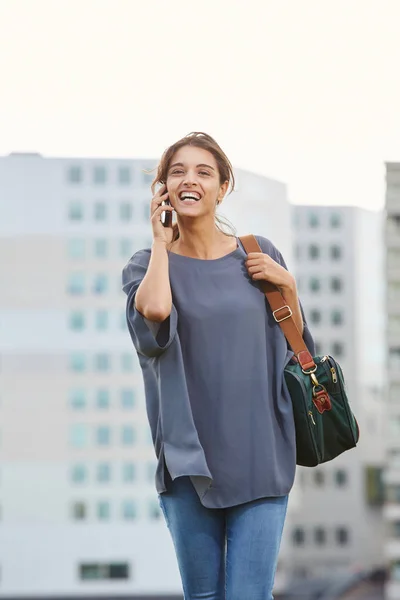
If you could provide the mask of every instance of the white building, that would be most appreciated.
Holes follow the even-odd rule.
[[[161,517],[154,482],[155,458],[147,422],[140,369],[125,323],[125,296],[121,290],[121,270],[135,250],[152,245],[149,213],[151,176],[145,175],[142,169],[155,167],[154,160],[45,158],[37,154],[12,154],[0,159],[0,597],[104,595],[177,594],[182,590],[170,535]],[[220,209],[238,228],[238,235],[254,232],[271,238],[291,264],[290,211],[284,184],[238,170],[238,191],[227,198]],[[294,494],[290,504],[296,505]]]
[[[386,586],[385,597],[389,600],[400,600],[400,163],[386,163],[386,224],[385,231],[386,253],[386,272],[387,284],[386,305],[388,318],[387,327],[387,365],[388,391],[386,412],[387,466],[385,473],[386,501],[384,510],[387,538],[385,549],[385,556],[389,570],[389,580]]]
[[[384,358],[384,335],[383,214],[353,207],[297,206],[294,210],[294,230],[297,277],[299,292],[310,328],[317,343],[317,355],[331,354],[343,368],[351,405],[359,424],[361,433],[359,445],[330,462],[312,469],[301,467],[297,470],[301,503],[297,514],[293,514],[290,522],[292,546],[290,558],[294,575],[311,577],[342,570],[377,567],[383,564],[383,539],[381,471],[384,459],[383,434]]]

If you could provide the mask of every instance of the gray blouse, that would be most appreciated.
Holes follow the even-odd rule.
[[[244,263],[247,256],[238,238],[238,248],[219,259],[207,260],[188,257],[169,252],[169,273],[173,302],[171,315],[162,324],[149,322],[134,307],[135,293],[147,270],[151,249],[139,250],[123,269],[123,289],[127,295],[127,322],[143,373],[147,413],[158,463],[156,474],[156,489],[160,494],[168,490],[168,482],[180,476],[190,476],[202,504],[210,508],[228,507],[263,497],[287,495],[293,484],[296,465],[295,431],[291,402],[284,379],[284,368],[293,355],[257,281],[252,280]],[[256,236],[262,250],[286,268],[282,255],[267,238]],[[311,353],[315,354],[314,344],[303,315],[305,342]]]

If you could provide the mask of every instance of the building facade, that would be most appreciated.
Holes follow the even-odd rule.
[[[317,577],[342,571],[374,568],[382,565],[384,531],[382,519],[382,485],[381,476],[384,459],[383,407],[384,403],[384,335],[383,218],[383,214],[353,207],[313,206],[295,206],[294,213],[295,269],[300,295],[309,325],[315,339],[319,356],[329,354],[336,358],[343,370],[350,402],[360,427],[361,434],[358,446],[329,462],[314,468],[299,467],[297,473],[301,503],[297,514],[292,514],[290,526],[291,550],[289,557],[295,577]]]
[[[152,176],[144,171],[155,167],[156,160],[45,158],[38,154],[11,154],[0,159],[0,597],[128,595],[132,596],[178,594],[182,590],[171,539],[160,512],[154,482],[156,462],[147,420],[139,363],[126,327],[125,296],[121,289],[121,269],[137,249],[151,246],[150,207]],[[291,263],[290,211],[285,184],[238,170],[238,191],[227,197],[220,210],[237,228],[237,234],[257,233],[271,238]],[[296,494],[292,494],[291,506],[296,507]],[[280,568],[277,582],[285,575]]]
[[[385,235],[386,257],[386,277],[387,341],[387,374],[388,388],[386,413],[387,467],[385,473],[386,501],[384,511],[387,538],[385,549],[385,556],[388,568],[389,579],[386,585],[385,596],[388,600],[395,600],[400,599],[400,163],[386,163],[386,210]]]

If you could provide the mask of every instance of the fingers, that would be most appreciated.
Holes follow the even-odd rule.
[[[163,205],[159,206],[154,210],[152,214],[152,218],[162,214],[162,212],[167,211],[171,212],[175,209],[172,206],[168,205]]]

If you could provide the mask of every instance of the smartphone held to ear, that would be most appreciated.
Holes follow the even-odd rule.
[[[166,227],[171,227],[172,223],[172,211],[165,211],[161,213],[161,221],[163,226]],[[163,205],[167,205],[170,206],[170,200],[166,200],[162,202]]]

